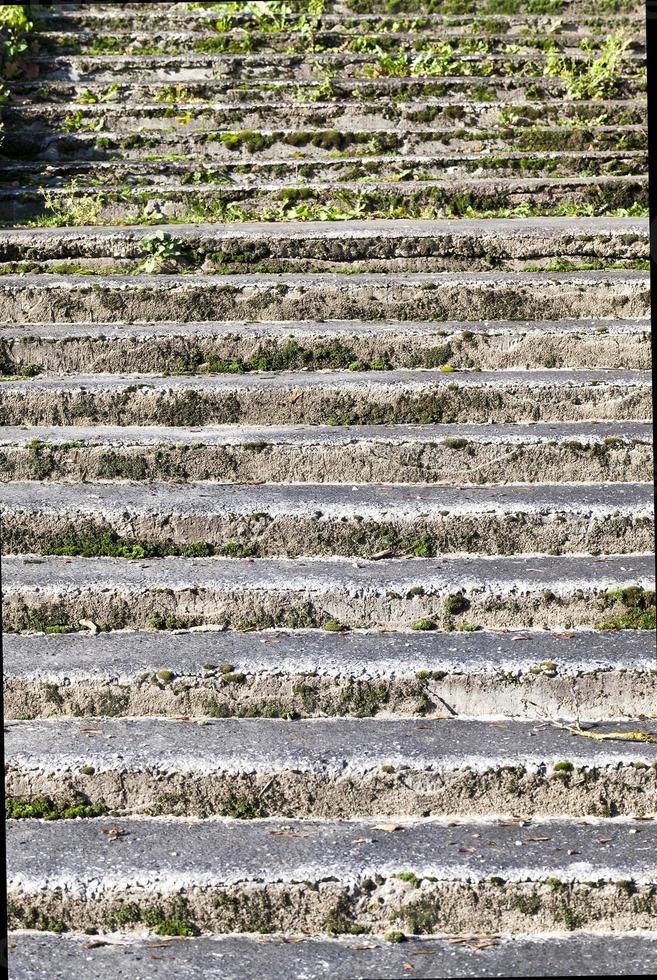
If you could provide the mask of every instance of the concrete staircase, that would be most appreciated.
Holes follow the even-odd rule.
[[[323,4],[54,4],[38,23],[39,52],[4,108],[0,310],[6,759],[11,978],[296,978],[641,975],[657,969],[657,664],[654,653],[654,547],[643,9],[625,0],[486,1],[328,0]]]

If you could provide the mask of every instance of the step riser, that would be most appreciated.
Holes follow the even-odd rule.
[[[58,374],[133,373],[186,374],[193,371],[201,374],[256,370],[343,369],[351,364],[382,365],[395,369],[434,368],[446,364],[456,369],[515,370],[546,368],[578,369],[595,368],[651,370],[650,340],[647,329],[617,331],[600,326],[598,333],[586,330],[579,334],[569,331],[548,333],[549,328],[519,332],[471,331],[471,324],[463,323],[464,333],[453,333],[449,339],[410,329],[396,334],[389,329],[377,335],[374,323],[370,334],[349,334],[347,325],[338,334],[314,335],[293,324],[286,334],[266,331],[260,339],[257,330],[241,333],[239,324],[208,336],[201,333],[176,335],[171,330],[159,336],[139,336],[41,337],[28,327],[22,337],[0,337],[0,371],[8,376],[38,370]]]
[[[63,923],[67,928],[82,931],[90,929],[131,931],[162,920],[181,920],[181,908],[198,929],[218,933],[249,932],[324,934],[328,932],[370,932],[382,934],[394,928],[424,935],[439,932],[474,934],[491,933],[553,933],[566,927],[621,930],[651,929],[657,909],[651,885],[631,886],[626,890],[612,882],[568,884],[553,876],[552,882],[508,882],[504,884],[425,881],[419,894],[407,884],[390,878],[371,889],[371,879],[362,878],[353,886],[323,881],[316,885],[240,883],[223,887],[211,884],[196,888],[192,882],[179,891],[168,891],[161,885],[149,890],[130,884],[105,896],[86,894],[79,898],[73,889],[61,893],[42,885],[35,894],[9,886],[9,928],[31,928],[43,920]],[[263,838],[263,847],[271,848],[270,838]]]
[[[237,85],[224,78],[205,78],[187,74],[181,83],[173,82],[169,74],[159,79],[148,75],[126,71],[112,80],[115,87],[108,93],[109,84],[93,79],[33,82],[20,79],[12,80],[12,92],[15,98],[41,104],[58,100],[75,103],[81,100],[86,104],[90,94],[102,104],[111,105],[120,100],[127,103],[160,101],[164,104],[175,104],[184,100],[221,101],[227,98],[235,102],[267,101],[275,98],[296,106],[305,100],[317,98],[323,80],[287,81],[278,79],[269,83],[260,83],[254,78]],[[546,102],[567,98],[567,85],[558,77],[492,75],[483,77],[390,77],[347,79],[334,76],[331,80],[332,98],[374,100],[429,97],[453,99],[456,104],[471,101],[519,101]],[[620,74],[617,78],[617,101],[623,99],[632,100],[645,96],[645,79]]]
[[[338,72],[344,78],[366,78],[373,68],[376,75],[377,60],[376,56],[347,52],[320,53],[306,52],[291,54],[178,54],[81,55],[74,53],[34,59],[40,70],[39,77],[44,81],[68,80],[101,81],[109,83],[119,76],[132,78],[146,72],[150,81],[184,81],[191,76],[197,81],[206,78],[228,78],[235,84],[264,80],[311,81],[321,85],[326,68]],[[547,57],[544,53],[529,52],[524,54],[497,53],[473,55],[454,52],[454,64],[449,66],[446,75],[468,75],[479,78],[507,72],[541,77],[546,73]],[[626,51],[619,64],[619,74],[640,77],[646,56]],[[580,54],[573,59],[586,63],[588,56]]]
[[[213,683],[207,676],[178,674],[172,682],[160,682],[154,669],[140,671],[118,683],[110,676],[85,681],[40,681],[33,678],[9,677],[4,685],[4,713],[6,720],[94,716],[249,718],[288,717],[299,718],[355,716],[385,718],[452,718],[454,712],[459,716],[496,717],[523,717],[530,702],[538,718],[548,716],[571,720],[595,721],[652,715],[657,697],[657,678],[654,672],[626,668],[552,677],[550,667],[535,666],[534,673],[487,675],[461,673],[435,680],[412,675],[364,680],[358,677],[331,677],[284,673],[272,675],[250,674],[239,684]],[[431,674],[431,664],[427,660],[426,672]]]
[[[648,170],[647,155],[642,151],[619,152],[613,153],[604,151],[535,153],[531,157],[510,153],[496,155],[471,153],[451,156],[447,154],[413,157],[383,156],[294,162],[292,172],[296,178],[353,181],[365,179],[399,180],[410,171],[415,181],[436,180],[448,176],[456,180],[466,179],[474,173],[483,179],[519,177],[528,172],[532,176],[630,176]],[[161,161],[149,160],[148,177],[144,178],[143,165],[136,162],[80,161],[5,165],[1,179],[4,186],[19,182],[27,188],[59,186],[76,178],[80,183],[141,187],[147,181],[150,188],[167,186],[172,182],[184,184],[194,180],[204,183],[215,183],[220,179],[260,178],[263,182],[290,179],[292,160],[261,160],[257,158],[241,163],[230,160],[223,161],[219,170],[206,162],[199,170],[198,163],[190,158],[188,163],[175,159]],[[44,239],[44,248],[50,244]]]
[[[212,554],[230,556],[232,547],[239,546],[239,557],[323,557],[336,556],[368,558],[390,549],[397,558],[421,553],[430,556],[454,553],[489,555],[589,553],[594,554],[649,553],[654,543],[654,519],[644,516],[560,512],[557,506],[551,514],[511,513],[452,514],[441,517],[397,517],[393,512],[381,521],[343,517],[314,517],[307,513],[269,514],[184,515],[166,512],[151,515],[132,510],[112,513],[110,503],[104,517],[81,513],[67,513],[64,503],[56,514],[21,509],[8,503],[2,511],[3,531],[2,550],[3,554],[51,554],[71,546],[74,554],[89,541],[100,542],[104,537],[142,544],[146,549],[161,549],[164,554],[180,554],[194,543],[203,542]]]
[[[423,33],[444,30],[469,36],[473,30],[498,34],[515,33],[526,28],[535,34],[555,31],[574,32],[596,36],[605,31],[611,31],[623,25],[641,32],[643,25],[641,18],[631,11],[616,11],[599,15],[592,11],[575,16],[575,10],[564,8],[563,12],[543,15],[521,11],[506,15],[493,10],[484,17],[465,12],[443,12],[419,13],[415,11],[352,13],[332,11],[312,18],[318,31],[377,33],[395,29]],[[100,26],[104,32],[133,30],[143,32],[146,25],[154,31],[206,31],[216,28],[217,22],[228,23],[233,31],[241,28],[253,33],[268,30],[267,20],[262,24],[238,5],[229,15],[211,8],[182,10],[179,5],[164,3],[135,13],[128,4],[117,14],[116,6],[107,7],[100,16],[96,10],[74,9],[64,15],[50,12],[42,16],[40,23],[48,31],[97,31]],[[302,4],[292,5],[292,13],[283,19],[289,30],[299,30],[298,20],[305,11]]]
[[[563,586],[558,597],[548,588],[525,585],[521,596],[494,587],[485,592],[468,585],[462,591],[467,609],[456,614],[444,612],[450,591],[406,598],[393,591],[373,590],[352,596],[344,585],[326,586],[316,593],[284,586],[265,590],[246,585],[239,589],[210,584],[202,588],[167,583],[148,591],[107,583],[102,592],[85,589],[84,583],[67,591],[53,585],[48,591],[27,586],[5,593],[3,608],[5,631],[40,631],[53,625],[78,630],[80,620],[90,620],[103,629],[136,629],[172,626],[182,628],[210,623],[238,629],[320,627],[332,620],[351,628],[403,630],[425,621],[450,630],[469,623],[485,628],[507,628],[511,621],[516,628],[563,629],[590,627],[627,615],[629,609],[623,601],[607,598],[607,591],[583,582],[581,588]],[[81,559],[90,562],[89,575],[94,575],[93,559]]]
[[[624,254],[598,258],[589,243],[582,242],[582,249],[576,256],[565,249],[556,260],[552,254],[530,257],[496,256],[462,256],[455,250],[453,255],[406,257],[396,256],[377,258],[359,257],[341,259],[305,257],[257,257],[257,250],[244,261],[238,255],[220,254],[218,259],[207,257],[189,267],[189,272],[206,272],[210,274],[294,274],[330,273],[343,274],[366,273],[393,273],[489,272],[493,267],[502,272],[520,272],[553,271],[555,267],[586,271],[592,268],[625,269],[632,271],[647,270],[649,260],[641,255],[643,250],[640,246],[618,247],[619,252],[633,252],[641,257],[628,257]],[[31,259],[0,263],[0,276],[21,274],[86,275],[139,275],[145,258],[89,257],[40,261]],[[186,266],[164,264],[159,273],[184,272]],[[622,366],[615,360],[609,367]],[[590,366],[605,366],[593,362]]]
[[[360,284],[357,280],[337,281],[326,276],[240,283],[240,277],[173,280],[143,277],[138,280],[77,282],[9,279],[0,282],[0,318],[13,324],[45,322],[115,321],[284,320],[340,319],[385,320],[406,320],[411,310],[414,320],[449,320],[456,310],[467,310],[471,320],[590,318],[645,318],[650,315],[648,273],[610,272],[554,275],[540,279],[534,276],[490,280],[464,276],[462,282],[443,282],[440,278],[414,282],[397,281],[392,277],[383,282],[373,280]]]
[[[645,219],[535,219],[503,220],[450,219],[442,221],[357,220],[338,225],[332,222],[310,223],[292,220],[283,224],[235,225],[169,225],[156,230],[174,239],[181,255],[158,263],[157,272],[211,270],[243,272],[273,272],[277,264],[306,265],[309,272],[315,264],[326,264],[328,270],[353,272],[363,264],[381,267],[381,271],[395,271],[395,265],[423,263],[438,271],[448,271],[450,267],[466,272],[511,266],[536,266],[554,263],[556,257],[563,263],[599,263],[608,269],[618,263],[647,263],[649,256],[648,228]],[[78,264],[82,269],[106,268],[120,264],[137,273],[148,256],[144,249],[153,234],[152,226],[134,228],[23,230],[0,230],[0,260],[6,264],[24,262],[35,273],[41,265],[53,272],[58,261],[66,264],[66,273],[72,273]]]
[[[272,444],[200,446],[119,447],[107,448],[89,445],[58,448],[44,443],[33,448],[0,447],[0,481],[27,480],[81,482],[99,480],[192,481],[213,480],[225,483],[284,483],[293,472],[296,483],[326,483],[363,484],[389,481],[398,483],[459,484],[594,482],[652,482],[653,452],[651,443],[629,445],[577,444],[569,446],[509,443],[481,445],[472,442],[461,450],[427,442],[418,446],[396,446],[366,440],[340,445],[283,446]]]
[[[288,220],[295,207],[309,208],[311,215],[322,220],[322,208],[337,209],[337,214],[346,216],[367,207],[374,217],[392,218],[401,211],[404,218],[437,218],[464,213],[463,197],[467,199],[467,206],[478,212],[494,213],[528,206],[534,214],[561,215],[564,208],[580,208],[583,214],[604,215],[610,211],[648,205],[647,179],[642,177],[608,177],[597,180],[557,179],[539,186],[525,182],[492,180],[487,188],[484,181],[403,186],[399,183],[361,189],[351,184],[299,188],[297,195],[285,188],[268,189],[225,187],[171,190],[158,188],[120,192],[123,199],[115,201],[112,189],[83,188],[74,192],[53,190],[47,200],[34,192],[0,192],[0,205],[16,222],[41,215],[56,215],[60,225],[116,223],[140,223],[152,216],[160,223],[167,220],[195,221]]]
[[[43,797],[57,800],[63,806],[73,806],[79,794],[116,816],[235,816],[236,800],[254,816],[321,819],[364,818],[391,815],[413,817],[442,816],[485,816],[507,811],[511,800],[515,818],[542,816],[647,816],[654,813],[657,784],[657,772],[653,769],[617,764],[579,771],[574,775],[536,773],[514,764],[479,773],[472,769],[416,771],[411,768],[395,775],[378,772],[342,776],[304,771],[265,771],[259,774],[225,772],[203,775],[194,772],[170,773],[148,768],[105,770],[90,775],[68,772],[46,772],[14,766],[10,756],[6,763],[6,798],[24,804]]]
[[[180,135],[176,134],[131,134],[123,139],[110,133],[88,134],[64,134],[48,136],[47,142],[36,134],[6,133],[3,140],[3,151],[9,159],[66,161],[103,160],[159,160],[170,154],[181,155],[193,163],[279,160],[288,157],[292,165],[305,160],[325,160],[340,157],[369,156],[395,152],[399,157],[482,152],[492,155],[507,152],[581,151],[592,150],[645,151],[647,147],[646,127],[581,129],[562,128],[520,131],[511,135],[492,131],[452,133],[426,130],[404,133],[372,130],[361,132],[340,131],[255,133],[236,140],[222,140],[220,133]]]
[[[363,39],[358,30],[336,32],[320,28],[311,34],[291,30],[249,33],[247,38],[242,31],[215,31],[202,31],[172,30],[144,32],[142,25],[135,31],[114,33],[106,28],[102,30],[59,33],[46,30],[39,32],[39,54],[77,57],[91,51],[90,58],[109,55],[131,60],[137,55],[174,57],[203,55],[218,56],[248,56],[255,66],[272,54],[286,60],[294,55],[306,57],[313,55],[323,59],[335,58],[339,65],[351,66],[351,59],[355,56],[369,66],[377,67],[380,53],[373,50],[363,58],[358,52]],[[445,67],[441,73],[453,75],[458,73],[460,60],[473,55],[473,45],[480,45],[479,59],[486,62],[493,56],[534,61],[543,60],[546,49],[551,45],[556,52],[581,60],[592,36],[564,30],[509,36],[505,31],[483,34],[472,24],[470,32],[442,30],[438,36],[433,30],[419,34],[412,28],[408,33],[396,29],[379,31],[375,25],[368,34],[380,52],[396,56],[404,50],[411,61],[423,54],[430,57],[437,44],[447,42],[451,58],[455,63],[451,68]],[[645,42],[636,29],[625,32],[628,50],[622,61],[631,65],[634,56],[645,52]],[[604,34],[596,45],[599,52]],[[378,74],[367,70],[358,74]]]
[[[641,420],[650,418],[652,406],[650,389],[603,383],[542,390],[537,403],[537,390],[530,384],[509,389],[432,387],[429,378],[424,392],[410,389],[400,393],[398,386],[349,391],[345,386],[312,390],[236,389],[195,390],[182,388],[149,392],[147,377],[132,386],[94,392],[72,386],[67,392],[39,390],[35,384],[6,382],[0,420],[3,425],[151,425],[196,426],[211,424],[357,424],[530,422],[534,421]]]
[[[326,105],[322,99],[318,104],[293,105],[274,100],[258,105],[200,105],[183,97],[171,105],[148,104],[148,98],[136,103],[90,105],[80,102],[61,106],[57,103],[3,108],[3,118],[7,127],[27,133],[31,131],[85,131],[99,127],[115,134],[173,130],[184,133],[217,128],[239,131],[268,128],[279,113],[284,112],[287,128],[312,129],[340,128],[345,129],[387,128],[394,124],[430,129],[490,128],[500,125],[512,130],[536,127],[576,125],[597,127],[602,117],[604,126],[636,126],[645,124],[646,100],[580,103],[558,99],[544,106],[533,102],[514,102],[510,108],[508,102],[481,102],[462,105],[413,102],[382,105],[345,100],[341,103]]]

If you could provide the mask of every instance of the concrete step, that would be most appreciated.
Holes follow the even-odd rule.
[[[31,635],[9,634],[4,637],[4,710],[6,720],[49,717],[118,716],[307,718],[314,717],[410,717],[499,719],[505,717],[594,721],[654,717],[657,688],[653,637],[648,630],[549,632],[538,631],[369,633],[304,630],[249,632],[173,631],[163,637],[151,631]],[[587,747],[587,738],[573,741],[577,748]]]
[[[514,817],[524,819],[540,816],[653,816],[657,799],[657,771],[653,744],[634,741],[606,741],[574,735],[547,722],[444,720],[318,719],[294,722],[266,719],[220,719],[198,723],[169,719],[104,719],[98,723],[100,735],[81,731],[81,720],[15,721],[5,728],[5,788],[9,815],[48,799],[56,812],[75,806],[82,795],[86,805],[113,816],[144,815],[267,817],[331,819],[385,816],[488,816],[506,811],[511,799]],[[653,724],[620,722],[594,725],[585,731],[598,736],[614,729],[631,734],[638,729],[657,742]]]
[[[150,483],[146,495],[143,484],[69,484],[25,482],[7,484],[0,509],[3,527],[3,554],[31,553],[93,556],[146,557],[216,555],[247,557],[372,557],[386,551],[389,557],[423,557],[457,553],[490,555],[587,553],[611,555],[651,551],[654,541],[653,493],[649,484],[537,485],[468,488],[366,484],[360,487],[330,484],[253,486],[210,483]]]
[[[311,17],[316,31],[367,34],[403,30],[424,33],[444,31],[447,36],[461,32],[468,37],[474,31],[510,36],[518,35],[522,38],[530,31],[537,33],[571,32],[593,37],[625,27],[640,34],[645,28],[638,5],[636,11],[592,12],[568,19],[568,14],[501,14],[494,10],[484,17],[464,11],[409,11],[402,14],[383,10],[366,14],[324,13]],[[39,23],[42,28],[51,31],[94,31],[104,33],[116,31],[171,30],[188,32],[215,29],[217,24],[228,25],[233,31],[241,27],[251,33],[270,32],[271,18],[258,19],[244,6],[233,5],[233,9],[228,12],[217,9],[187,9],[179,4],[158,4],[137,12],[131,4],[117,12],[116,6],[106,7],[101,13],[93,7],[42,13]],[[275,21],[286,30],[300,30],[299,16],[307,13],[302,4],[288,4],[292,14],[276,12]]]
[[[156,264],[155,271],[170,271],[177,266],[180,271],[259,271],[356,271],[461,271],[520,270],[549,265],[557,258],[563,264],[600,263],[608,267],[618,263],[646,263],[649,256],[648,222],[642,218],[552,218],[405,220],[368,219],[364,220],[269,223],[159,225],[156,231],[173,238],[181,254],[179,258]],[[152,225],[82,228],[0,229],[0,261],[7,264],[2,270],[10,272],[10,263],[31,263],[28,272],[55,271],[54,262],[65,262],[69,271],[111,270],[124,261],[127,271],[142,272],[154,231]]]
[[[378,372],[391,369],[451,367],[456,370],[496,371],[501,370],[610,368],[651,369],[649,320],[578,320],[542,321],[439,321],[429,322],[357,320],[325,321],[201,322],[34,324],[0,327],[0,369],[3,376],[31,376],[45,371],[60,374],[131,372],[183,375],[244,374],[263,371],[341,369]]]
[[[295,483],[326,483],[365,484],[392,481],[399,483],[465,485],[527,483],[652,482],[653,440],[651,423],[566,423],[558,424],[474,425],[308,426],[279,427],[270,425],[187,428],[107,426],[4,427],[0,434],[0,480],[47,480],[82,482],[93,480],[217,480],[223,483],[283,483],[293,475]]]
[[[113,980],[120,976],[137,976],[144,967],[155,980],[172,980],[199,972],[209,980],[224,980],[229,977],[266,975],[271,980],[330,978],[334,980],[374,980],[383,976],[394,980],[408,976],[409,963],[418,979],[439,976],[466,977],[597,976],[606,969],[618,976],[635,976],[653,973],[657,967],[657,932],[637,931],[622,933],[579,932],[574,935],[562,932],[545,936],[484,936],[423,938],[400,945],[361,938],[307,939],[300,943],[298,936],[283,935],[256,938],[244,936],[201,937],[183,942],[160,938],[155,949],[152,939],[114,935],[100,941],[79,934],[62,935],[15,932],[9,936],[12,977],[18,980],[67,980],[72,969],[78,976],[92,964],[96,980]]]
[[[317,626],[425,630],[482,627],[555,628],[654,625],[654,561],[650,555],[597,558],[577,556],[415,558],[406,560],[288,559],[172,558],[131,561],[113,558],[5,557],[4,621],[5,631],[77,630],[81,620],[92,622],[101,629],[144,628],[165,629],[210,624],[249,629],[313,627]]]
[[[485,130],[408,128],[380,128],[298,130],[282,128],[230,133],[225,130],[211,129],[187,133],[167,132],[116,134],[109,131],[96,132],[52,133],[45,131],[11,131],[3,137],[3,154],[10,160],[160,160],[170,157],[187,159],[196,165],[213,161],[262,161],[289,157],[291,168],[303,161],[348,158],[358,155],[365,158],[393,152],[400,158],[427,155],[485,153],[492,156],[509,152],[528,154],[549,151],[638,151],[647,149],[646,126],[599,126],[593,127],[551,126],[509,130],[499,126]]]
[[[14,820],[8,824],[9,928],[139,930],[149,925],[160,933],[206,931],[218,932],[385,933],[392,929],[412,934],[505,932],[543,934],[562,928],[607,930],[648,929],[654,924],[653,859],[657,841],[657,825],[629,820],[537,820],[527,824],[517,820],[427,821],[416,822],[228,821],[181,821],[175,818],[78,820],[73,834],[67,821]]]
[[[357,274],[342,278],[328,274],[216,275],[109,275],[98,277],[41,275],[0,277],[0,319],[17,324],[45,322],[70,323],[85,321],[240,320],[397,319],[429,320],[450,320],[456,310],[467,310],[471,321],[486,319],[549,319],[572,318],[636,319],[649,317],[649,271],[615,270],[537,273],[425,273]]]
[[[645,123],[646,107],[645,97],[629,100],[553,100],[544,105],[535,101],[515,102],[510,106],[507,100],[463,102],[456,106],[454,101],[429,98],[410,101],[380,102],[348,99],[294,104],[274,98],[253,103],[216,101],[201,103],[183,98],[170,105],[143,98],[138,101],[114,103],[62,102],[17,104],[13,101],[3,108],[3,119],[12,129],[58,131],[108,130],[114,134],[175,129],[183,132],[222,127],[243,130],[266,127],[284,112],[287,126],[318,129],[339,126],[345,129],[388,127],[391,123],[416,125],[423,124],[428,128],[445,129],[461,127],[485,128],[497,125],[517,129],[539,125],[640,125]]]
[[[422,74],[422,57],[432,66],[425,73],[435,74],[434,63],[438,61],[440,74],[458,74],[464,56],[478,55],[483,60],[498,55],[529,59],[539,58],[549,51],[584,60],[589,50],[599,53],[604,50],[605,36],[559,28],[546,32],[534,29],[526,32],[482,32],[475,21],[464,28],[416,31],[413,26],[400,30],[400,24],[382,28],[377,24],[371,25],[365,39],[357,24],[353,30],[337,30],[319,26],[311,33],[285,25],[280,30],[246,32],[241,28],[217,31],[209,23],[205,29],[186,30],[185,25],[169,25],[144,31],[144,25],[138,25],[137,29],[121,30],[107,26],[75,30],[51,30],[47,24],[39,31],[37,40],[40,55],[113,55],[128,58],[136,56],[243,55],[254,59],[259,55],[334,55],[342,59],[352,54],[364,53],[363,60],[373,68],[364,74],[391,73],[383,58],[385,54],[397,57],[401,51],[407,55],[409,68],[413,65]],[[644,25],[623,29],[627,47],[622,58],[645,53]]]
[[[600,5],[590,0],[551,0],[545,6],[550,8],[545,14],[575,16],[598,17],[604,22],[609,15],[608,3],[600,11]],[[326,0],[323,15],[334,14],[340,20],[348,16],[359,15],[382,14],[374,0]],[[512,13],[523,20],[535,13],[533,0],[507,0],[508,13]],[[634,0],[619,0],[614,5],[614,17],[618,15],[637,18],[641,16],[641,5]],[[102,13],[123,14],[134,9],[133,3],[94,3],[94,10]],[[407,8],[417,6],[414,0],[385,0],[386,13],[404,15],[409,13]],[[445,9],[441,0],[422,0],[421,12],[414,9],[409,12],[422,15],[430,13],[428,7],[434,7],[433,13],[455,13]],[[486,0],[478,14],[499,14],[499,3],[494,0]],[[244,3],[235,6],[235,12],[253,24],[253,11]],[[288,6],[292,13],[307,13],[305,0],[290,0]],[[180,12],[182,6],[177,2],[162,2],[157,8],[163,12]],[[57,6],[65,13],[85,9],[83,4],[65,3]],[[196,10],[217,9],[207,5],[202,5]]]
[[[111,82],[82,77],[74,79],[62,78],[47,81],[19,78],[12,80],[11,101],[49,102],[56,100],[94,104],[94,100],[108,104],[120,100],[139,102],[150,100],[175,105],[184,98],[203,101],[228,97],[236,101],[270,100],[274,96],[294,104],[320,97],[325,90],[323,77],[302,80],[246,78],[236,83],[228,77],[209,77],[207,72],[199,72],[201,78],[190,72],[177,82],[164,76],[160,78],[138,73],[127,76],[116,75]],[[490,100],[505,99],[510,102],[527,99],[549,103],[553,98],[564,99],[569,91],[566,80],[559,76],[496,74],[484,76],[383,76],[368,78],[355,78],[332,75],[330,79],[331,94],[337,98],[384,99],[432,97],[453,99],[455,103],[472,99]],[[645,77],[621,73],[615,76],[615,93],[618,98],[636,98],[646,91]],[[139,16],[147,16],[147,7]]]
[[[39,225],[45,215],[53,225],[90,225],[123,222],[130,224],[174,220],[189,222],[287,220],[296,218],[341,220],[370,212],[373,218],[443,218],[471,212],[482,217],[505,217],[517,210],[519,215],[561,215],[574,212],[586,216],[647,214],[648,184],[645,175],[614,175],[599,177],[468,178],[418,182],[414,180],[369,182],[366,186],[359,182],[321,180],[290,186],[289,180],[254,186],[219,183],[201,186],[177,185],[117,189],[114,185],[49,189],[46,195],[27,189],[0,188],[0,203],[15,223],[30,221]]]
[[[57,187],[75,181],[91,186],[94,182],[106,186],[168,186],[173,182],[178,184],[195,183],[203,185],[234,181],[254,184],[292,176],[296,180],[349,180],[353,181],[386,180],[393,182],[403,179],[421,182],[451,176],[458,180],[476,174],[484,178],[505,176],[514,177],[528,170],[535,176],[593,176],[641,174],[647,170],[647,153],[641,150],[536,152],[529,158],[522,153],[505,152],[492,156],[488,153],[467,153],[451,154],[437,151],[429,156],[370,155],[299,161],[290,156],[277,160],[252,158],[248,161],[223,160],[220,165],[169,154],[165,159],[148,158],[148,174],[144,176],[144,161],[94,160],[42,161],[5,163],[0,181],[6,187],[22,185],[26,189]],[[521,225],[525,219],[515,217],[515,222]]]
[[[431,66],[426,74],[436,74],[434,64],[438,62],[440,74],[457,74],[462,56],[477,54],[483,59],[496,55],[532,58],[550,51],[580,59],[592,50],[599,56],[605,49],[606,35],[583,30],[569,30],[557,25],[546,31],[536,27],[511,33],[498,23],[483,32],[477,20],[454,28],[440,26],[418,32],[413,23],[384,25],[370,22],[367,35],[363,37],[363,27],[357,23],[337,29],[317,23],[310,33],[306,17],[304,30],[293,24],[281,24],[278,30],[248,31],[230,24],[218,31],[212,22],[189,30],[186,24],[151,25],[148,31],[142,23],[126,30],[98,22],[89,28],[53,30],[49,24],[42,24],[37,37],[39,54],[66,55],[115,55],[126,57],[137,55],[248,55],[337,54],[364,53],[375,66],[373,73],[390,74],[386,61],[380,66],[384,54],[406,53],[410,67],[421,73],[423,56]],[[637,23],[623,26],[624,55],[645,54],[645,25]]]
[[[263,52],[252,54],[178,53],[166,54],[163,48],[154,54],[48,54],[31,60],[38,68],[38,77],[45,81],[62,79],[111,82],[119,75],[129,79],[148,73],[150,80],[183,81],[191,74],[198,80],[216,77],[229,77],[235,82],[261,80],[321,81],[327,69],[339,72],[343,78],[365,77],[380,72],[376,55],[347,52],[309,52],[307,42],[304,51],[292,54]],[[543,76],[548,63],[548,55],[542,52],[469,54],[456,51],[443,71],[443,75],[480,77],[508,73]],[[623,54],[618,65],[618,74],[633,77],[644,77],[645,54],[628,51]],[[573,62],[587,63],[590,55],[585,52],[570,56]],[[417,67],[417,74],[433,75],[431,67]],[[416,56],[414,52],[409,55],[408,74],[412,75],[411,63]]]
[[[334,425],[425,423],[551,422],[648,420],[652,413],[650,372],[589,370],[462,372],[383,370],[362,373],[338,371],[221,374],[208,377],[137,375],[73,375],[60,378],[49,376],[4,381],[0,420],[3,425],[140,425],[195,426],[232,424],[261,425],[277,424]]]

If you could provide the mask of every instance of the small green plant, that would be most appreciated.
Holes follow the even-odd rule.
[[[429,631],[433,630],[437,628],[435,622],[429,619],[425,618],[417,621],[411,625],[411,629],[415,631]]]
[[[193,924],[183,920],[175,919],[165,919],[154,928],[154,933],[159,936],[186,937],[194,937],[200,935],[200,930]]]
[[[322,628],[326,631],[331,632],[344,632],[348,631],[348,627],[338,621],[334,619],[330,619],[325,621]]]
[[[99,802],[92,803],[83,793],[76,793],[74,799],[70,802],[60,803],[46,797],[33,798],[28,800],[8,797],[6,801],[6,819],[22,819],[37,818],[45,820],[53,820],[83,818],[91,818],[106,815],[107,807]]]
[[[598,52],[594,51],[586,38],[582,43],[582,48],[586,54],[584,59],[578,59],[563,57],[554,49],[547,52],[544,75],[561,78],[565,85],[567,99],[608,99],[618,94],[619,84],[623,57],[628,47],[629,43],[621,29],[607,38],[602,44]]]
[[[118,84],[114,81],[103,92],[94,93],[89,89],[85,89],[78,97],[79,102],[85,104],[94,104],[110,102],[118,100]]]
[[[151,235],[145,236],[139,243],[140,250],[148,257],[140,264],[140,270],[148,274],[161,271],[166,267],[174,266],[190,258],[191,250],[189,244],[173,236],[169,233],[159,230]]]
[[[46,212],[51,212],[35,220],[34,225],[71,226],[95,225],[100,223],[100,216],[105,203],[105,199],[101,192],[79,194],[79,184],[76,177],[66,185],[64,194],[55,194],[49,189],[42,189],[41,192]]]

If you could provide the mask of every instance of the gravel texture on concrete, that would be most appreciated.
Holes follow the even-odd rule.
[[[606,973],[621,976],[652,975],[657,969],[657,933],[641,932],[618,934],[583,933],[517,937],[488,937],[474,935],[456,942],[454,938],[410,938],[401,945],[362,937],[299,940],[299,936],[251,937],[201,937],[191,940],[131,938],[114,934],[99,941],[87,936],[58,936],[24,932],[10,934],[9,960],[12,980],[69,980],[71,975],[108,980],[187,980],[201,976],[213,980],[242,980],[246,977],[265,976],[270,980],[314,980],[325,977],[334,980],[400,980],[409,976],[409,965],[417,978],[453,977],[600,976]]]
[[[546,633],[539,631],[499,633],[330,633],[319,630],[296,630],[291,633],[268,631],[261,633],[178,631],[161,636],[151,631],[36,635],[7,634],[4,644],[4,706],[6,719],[96,715],[177,716],[241,716],[269,714],[316,717],[355,713],[362,717],[407,717],[416,715],[420,706],[425,717],[525,718],[531,701],[531,717],[594,720],[652,715],[657,692],[653,636],[647,631]],[[227,664],[242,682],[227,683],[219,666]]]

